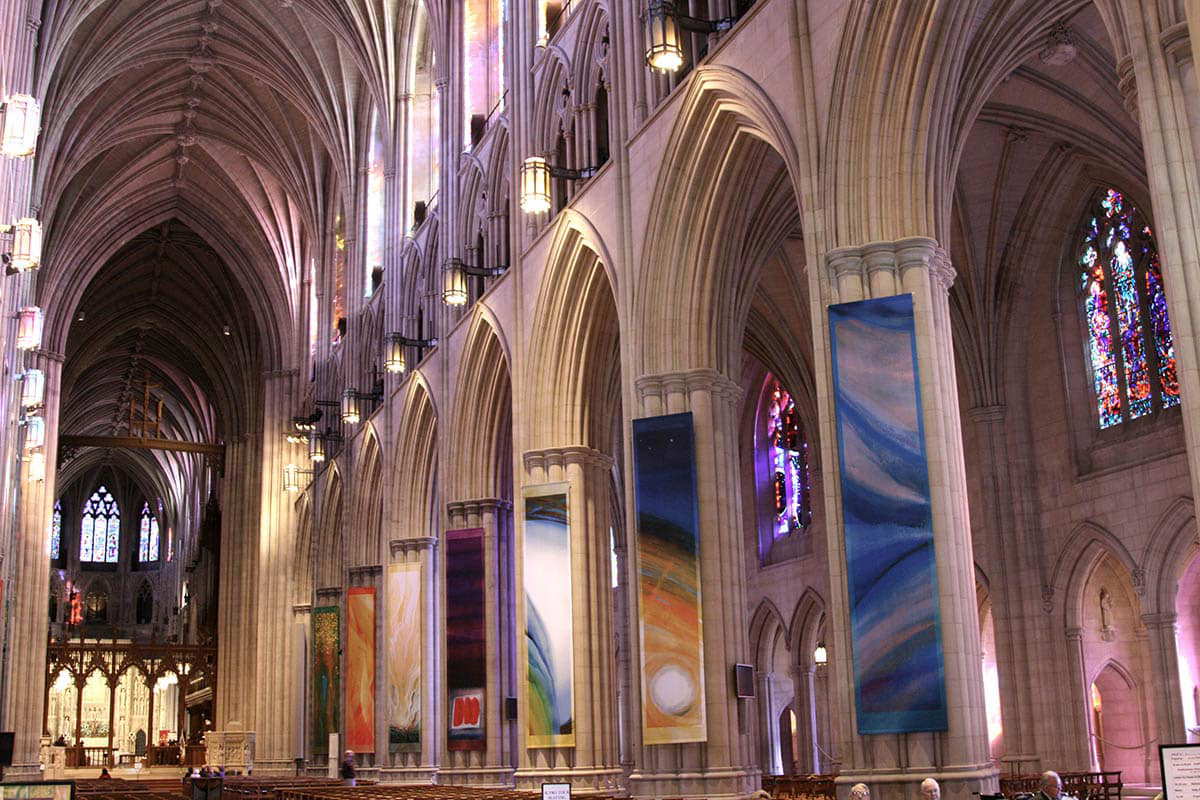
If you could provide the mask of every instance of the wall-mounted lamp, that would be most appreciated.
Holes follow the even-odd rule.
[[[382,401],[383,395],[382,375],[372,366],[372,380],[373,388],[371,392],[360,392],[354,387],[347,388],[342,394],[341,405],[341,421],[345,424],[358,424],[366,416],[364,402],[368,400],[378,403]]]
[[[325,438],[320,434],[314,433],[309,436],[308,443],[308,452],[310,461],[314,463],[323,463],[326,459]]]
[[[814,663],[818,666],[823,666],[827,664],[828,660],[828,654],[825,644],[822,642],[817,644],[813,654]]]
[[[648,47],[645,55],[648,66],[662,72],[676,72],[684,65],[684,56],[680,34],[680,30],[708,34],[729,30],[736,21],[737,17],[728,17],[717,20],[709,20],[687,16],[676,11],[675,3],[670,0],[651,0],[648,10]]]
[[[26,450],[35,450],[41,448],[45,445],[46,437],[46,429],[44,417],[33,415],[26,417],[24,422],[25,430],[24,446]]]
[[[45,481],[46,468],[45,455],[44,451],[39,449],[30,453],[27,458],[28,467],[27,472],[27,479],[34,481]]]
[[[302,475],[312,476],[314,471],[301,469],[297,464],[287,464],[283,469],[283,486],[284,490],[291,493],[297,493],[300,489],[299,481]]]
[[[32,350],[40,347],[42,342],[44,319],[42,311],[38,306],[26,306],[18,310],[18,327],[16,343],[17,348],[23,350]]]
[[[316,430],[317,424],[322,417],[323,413],[319,407],[312,415],[304,416],[296,416],[292,418],[293,427],[296,431],[305,434]],[[302,437],[298,443],[303,443],[307,437]]]
[[[6,274],[14,274],[32,271],[40,265],[42,253],[43,234],[41,224],[34,218],[22,218],[13,224],[0,226],[0,261],[5,267]]]
[[[487,267],[480,267],[465,264],[460,258],[449,258],[443,269],[443,281],[442,300],[446,305],[455,306],[462,306],[468,302],[467,277],[497,277],[503,274],[507,270],[507,266]]]
[[[305,443],[307,440],[307,436],[298,431],[290,430],[285,433],[285,440],[290,444],[296,445]]]
[[[522,211],[529,214],[546,213],[552,208],[551,189],[551,179],[581,180],[593,177],[598,171],[598,167],[589,167],[581,169],[568,169],[552,165],[543,157],[534,156],[525,159],[521,167],[520,180],[521,189],[520,204]]]
[[[341,443],[342,436],[333,432],[332,430],[328,429],[323,433],[311,433],[308,439],[308,453],[310,461],[314,463],[324,463],[327,459],[327,444],[335,442]]]
[[[14,94],[7,97],[0,109],[0,153],[12,157],[26,157],[34,154],[40,127],[41,110],[40,105],[34,97],[24,94]]]
[[[384,364],[386,371],[395,374],[406,372],[407,366],[405,348],[410,347],[424,348],[437,346],[438,342],[437,338],[420,339],[407,337],[400,333],[393,332],[388,334]]]
[[[45,376],[43,371],[39,369],[26,369],[22,375],[21,405],[23,409],[28,410],[34,409],[43,405],[45,392]]]

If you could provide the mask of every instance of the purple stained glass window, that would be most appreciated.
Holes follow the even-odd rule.
[[[61,558],[61,505],[59,501],[56,501],[52,515],[50,538],[50,559],[57,560]]]
[[[807,445],[793,398],[776,379],[768,383],[766,430],[768,469],[772,507],[773,539],[780,539],[807,526],[811,518],[810,480],[807,456]]]
[[[1108,428],[1179,404],[1179,392],[1171,329],[1159,260],[1151,229],[1145,224],[1138,209],[1127,202],[1121,193],[1111,188],[1102,195],[1089,216],[1079,258],[1084,317],[1089,336],[1088,350],[1100,428]]]
[[[150,510],[148,503],[144,503],[141,515],[139,538],[139,562],[157,562],[159,555],[159,525],[156,517]]]
[[[80,558],[81,562],[100,563],[117,563],[119,556],[120,532],[120,511],[115,499],[105,486],[101,486],[93,494],[85,506],[82,516]]]

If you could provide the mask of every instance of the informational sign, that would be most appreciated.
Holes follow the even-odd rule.
[[[571,800],[571,783],[543,783],[541,786],[542,800]]]
[[[1178,744],[1176,745],[1159,745],[1159,751],[1164,794],[1165,800],[1200,800],[1200,744]]]
[[[75,796],[75,781],[47,781],[45,782],[6,782],[0,786],[0,796],[5,800],[72,800]]]

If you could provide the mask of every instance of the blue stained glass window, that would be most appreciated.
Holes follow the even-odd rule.
[[[141,516],[139,535],[139,562],[157,562],[159,557],[159,524],[156,517],[149,508],[148,503],[144,503]]]
[[[82,517],[81,532],[80,561],[87,563],[117,563],[119,556],[120,530],[120,510],[114,497],[104,486],[100,486],[93,494],[85,506]]]
[[[1088,349],[1100,428],[1107,428],[1152,414],[1157,410],[1178,405],[1179,391],[1172,335],[1159,260],[1151,229],[1145,224],[1137,208],[1129,204],[1120,192],[1111,188],[1102,194],[1088,218],[1079,259],[1083,308],[1089,340]]]
[[[61,503],[56,501],[53,509],[50,536],[50,557],[53,561],[61,558]]]
[[[807,455],[807,445],[793,398],[776,379],[770,383],[766,421],[766,432],[768,464],[773,515],[773,539],[780,539],[807,526],[811,518],[810,478]]]

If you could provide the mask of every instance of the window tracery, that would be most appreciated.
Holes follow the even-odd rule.
[[[793,397],[777,380],[772,380],[769,385],[765,421],[766,456],[770,483],[769,490],[772,506],[772,538],[777,540],[806,528],[811,519],[811,498],[807,446]]]
[[[1180,397],[1171,325],[1168,314],[1159,256],[1152,231],[1137,208],[1128,202],[1122,193],[1111,188],[1103,192],[1090,210],[1079,255],[1081,296],[1088,341],[1088,352],[1099,425],[1102,430],[1179,405]]]
[[[138,561],[144,563],[157,562],[159,558],[159,524],[155,515],[150,509],[148,503],[144,503],[141,515],[139,534],[139,550]]]
[[[62,521],[61,506],[61,502],[56,500],[52,514],[50,534],[50,560],[58,560],[62,557],[61,538],[61,525]]]
[[[85,506],[82,516],[81,530],[80,561],[86,563],[117,563],[119,555],[120,531],[120,509],[114,497],[102,484],[93,494]]]

